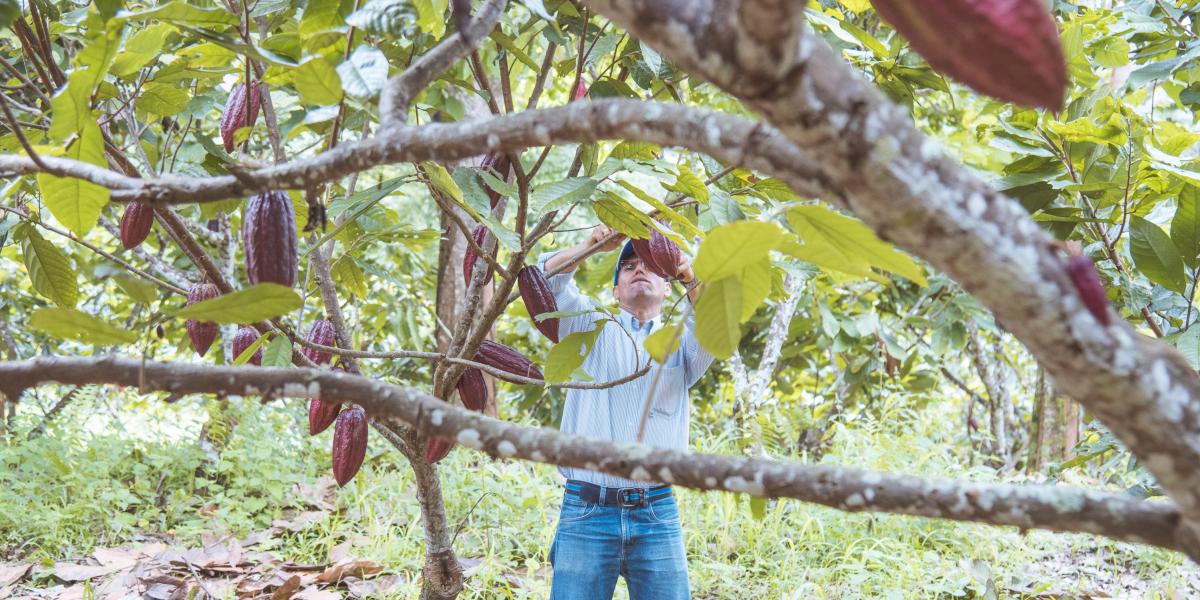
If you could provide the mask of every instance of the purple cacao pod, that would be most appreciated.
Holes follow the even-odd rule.
[[[204,356],[218,334],[219,328],[217,323],[209,321],[198,321],[190,318],[185,325],[192,347],[200,356]],[[188,294],[187,305],[192,305],[202,301],[218,297],[220,292],[217,286],[211,283],[201,283],[192,287]]]
[[[313,323],[305,339],[307,342],[328,346],[336,346],[336,334],[332,323],[324,319],[319,319]],[[332,353],[312,348],[302,347],[301,353],[318,365],[327,364],[332,360]]]
[[[460,399],[465,407],[474,411],[482,411],[488,397],[488,389],[482,371],[469,366],[463,373],[456,385]]]
[[[220,127],[220,132],[226,152],[233,152],[235,145],[235,132],[239,129],[252,126],[256,122],[260,107],[263,84],[257,83],[249,86],[249,98],[247,102],[247,85],[238,82],[232,89],[223,112]]]
[[[469,286],[474,267],[478,258],[472,247],[468,245],[465,251],[463,265],[464,283]],[[472,237],[478,246],[485,249],[484,243],[488,232],[484,225],[478,225],[474,231]],[[490,263],[487,263],[487,273],[485,277],[485,284],[490,282],[494,274],[494,269]]]
[[[290,287],[294,285],[297,272],[297,245],[294,209],[289,195],[282,191],[271,191],[253,195],[247,204],[243,219],[243,237],[248,279],[253,284],[271,282]]]
[[[233,354],[232,359],[235,359],[259,339],[260,335],[256,329],[250,326],[240,326],[232,342]],[[260,346],[248,360],[246,364],[252,364],[257,366],[261,366],[262,354],[262,349]]]
[[[120,238],[125,249],[130,249],[137,246],[147,238],[151,230],[154,220],[154,210],[150,205],[140,202],[133,202],[126,205],[120,221]]]
[[[1096,320],[1106,327],[1111,323],[1105,291],[1092,260],[1086,256],[1075,256],[1068,259],[1067,266],[1067,271],[1086,308]]]
[[[635,252],[647,269],[665,279],[672,279],[676,274],[676,269],[682,253],[678,245],[651,227],[651,237],[647,239],[633,239],[632,244]]]
[[[337,415],[335,422],[332,449],[332,468],[336,482],[341,487],[350,481],[358,472],[365,457],[368,437],[368,420],[362,407],[353,406]]]
[[[523,377],[540,380],[544,378],[542,372],[525,356],[511,348],[490,340],[484,340],[472,360],[495,368],[503,372]],[[513,383],[525,383],[514,379],[500,377]]]
[[[539,321],[536,316],[543,313],[556,312],[558,310],[555,298],[546,279],[539,268],[533,266],[525,266],[518,272],[518,285],[521,296],[536,328],[555,344],[559,341],[559,322],[558,318],[547,319]]]

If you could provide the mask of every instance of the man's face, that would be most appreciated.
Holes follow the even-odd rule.
[[[622,304],[629,303],[643,303],[647,302],[653,305],[661,305],[669,291],[669,284],[665,279],[649,271],[638,258],[633,257],[621,262],[619,266],[617,284],[614,289],[614,295]]]

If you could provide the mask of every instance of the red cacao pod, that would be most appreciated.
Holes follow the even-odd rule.
[[[676,269],[682,253],[678,245],[651,227],[651,237],[647,239],[632,239],[632,245],[635,252],[647,269],[665,279],[673,278],[676,274]]]
[[[482,411],[488,397],[488,389],[482,371],[469,366],[463,373],[456,385],[460,399],[465,407],[474,411]]]
[[[244,127],[252,127],[257,119],[261,102],[263,84],[258,83],[247,86],[242,83],[237,83],[232,89],[223,112],[220,127],[220,132],[226,152],[233,152],[235,145],[234,135],[237,130]],[[247,90],[249,86],[249,97],[247,100]]]
[[[879,15],[907,39],[915,50],[936,70],[962,82],[979,92],[1008,102],[1059,110],[1063,103],[1067,82],[1067,71],[1055,21],[1044,0],[871,0]]]
[[[587,98],[589,92],[589,86],[581,79],[576,86],[572,94],[572,101],[576,101]]]
[[[204,356],[216,338],[219,328],[217,323],[209,321],[199,321],[190,318],[186,323],[186,328],[192,347],[199,355]],[[191,305],[206,300],[218,297],[220,292],[217,286],[211,283],[201,283],[192,287],[188,294],[187,305]]]
[[[440,438],[432,437],[427,440],[425,451],[425,457],[427,461],[432,464],[436,463],[446,457],[455,444],[451,442]]]
[[[367,445],[368,421],[366,415],[362,408],[357,406],[353,406],[337,415],[335,422],[332,449],[332,468],[336,482],[339,486],[343,486],[351,480],[359,470],[364,459]]]
[[[140,244],[149,236],[154,220],[154,211],[150,205],[140,202],[134,202],[126,205],[120,221],[120,238],[124,249],[130,249]]]
[[[342,409],[342,402],[333,399],[317,397],[310,399],[308,410],[309,426],[309,433],[314,436],[322,432],[330,426],[335,421]]]
[[[305,339],[307,342],[328,346],[334,346],[336,343],[336,335],[332,323],[324,319],[319,319],[313,323]],[[332,360],[332,353],[312,348],[302,347],[301,353],[318,365],[327,364]]]
[[[1067,271],[1086,308],[1096,320],[1106,327],[1111,323],[1105,291],[1092,260],[1086,256],[1075,256],[1068,259],[1067,266]]]
[[[472,247],[468,245],[464,254],[463,270],[464,278],[464,283],[469,286],[475,263],[476,263],[478,258]],[[478,246],[486,250],[484,244],[488,231],[484,225],[478,225],[474,231],[472,237]],[[494,269],[490,263],[487,263],[487,273],[485,277],[485,284],[490,283],[494,274]]]
[[[479,347],[473,359],[475,361],[495,368],[503,372],[523,377],[542,380],[544,375],[528,358],[511,348],[490,340],[485,340]],[[525,383],[517,380],[500,377],[513,383]]]
[[[253,284],[271,282],[290,287],[294,285],[297,272],[297,245],[294,209],[289,195],[282,191],[269,191],[252,196],[247,205],[243,219],[243,237],[248,279]]]
[[[498,178],[504,181],[508,181],[511,171],[511,162],[506,154],[500,153],[487,155],[482,163],[481,168],[485,170],[491,169],[495,171]],[[495,208],[499,201],[501,195],[485,183],[483,183],[484,188],[489,198],[489,203],[491,208]]]
[[[540,269],[534,266],[525,266],[518,272],[518,287],[522,298],[535,326],[544,335],[554,343],[559,342],[559,322],[558,318],[547,319],[539,321],[536,316],[543,313],[554,312],[558,310],[555,298],[546,279]]]
[[[231,358],[235,359],[259,339],[260,335],[258,331],[254,328],[249,326],[240,326],[232,342],[232,349],[233,355]],[[252,364],[257,366],[261,366],[262,354],[262,349],[260,346],[248,360],[246,364]]]

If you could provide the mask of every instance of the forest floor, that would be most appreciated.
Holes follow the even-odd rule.
[[[196,442],[205,404],[165,406],[150,400],[115,399],[92,388],[80,407],[63,414],[45,435],[0,446],[0,598],[416,598],[424,539],[410,475],[398,454],[373,437],[364,470],[344,489],[337,488],[328,475],[328,433],[315,437],[294,434],[306,425],[300,402],[262,406],[250,401],[239,405],[236,427],[218,436],[220,452]],[[1200,568],[1174,553],[1092,537],[874,514],[849,514],[796,501],[770,501],[762,519],[755,519],[744,496],[678,490],[694,598],[1200,598]],[[549,466],[494,459],[459,448],[439,464],[450,522],[459,530],[454,545],[467,574],[463,598],[542,598],[548,595],[551,571],[545,557],[555,528],[561,491],[558,474]],[[865,419],[838,430],[826,462],[928,476],[1024,481],[1023,477],[998,478],[988,469],[964,466],[962,451],[942,429],[945,420],[928,413],[906,422],[889,419],[887,427]],[[698,430],[693,438],[696,451],[733,453],[728,437]],[[15,424],[18,432],[37,423],[36,413]],[[616,598],[629,597],[620,583]],[[1073,485],[1100,485],[1082,478]]]

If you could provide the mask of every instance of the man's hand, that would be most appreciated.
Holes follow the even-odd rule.
[[[694,281],[695,277],[690,265],[690,261],[686,256],[681,253],[675,271],[675,278],[685,285],[690,284]]]
[[[610,228],[602,224],[593,228],[590,233],[586,243],[589,247],[600,242],[610,235],[617,232]],[[614,238],[598,248],[596,252],[607,252],[619,249],[625,241],[625,235],[621,234],[617,234]]]

